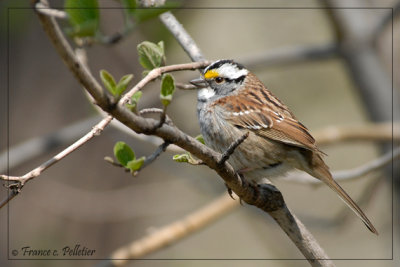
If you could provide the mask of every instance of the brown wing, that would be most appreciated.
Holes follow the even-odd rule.
[[[272,106],[271,102],[261,104],[248,97],[236,95],[234,96],[229,96],[219,100],[217,105],[224,105],[225,114],[225,119],[229,121],[237,127],[247,129],[255,133],[260,136],[287,144],[305,148],[313,151],[318,150],[316,147],[314,138],[309,133],[307,128],[291,116],[292,115],[288,109],[284,113]]]

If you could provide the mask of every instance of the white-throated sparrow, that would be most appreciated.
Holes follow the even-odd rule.
[[[371,232],[378,234],[375,228],[360,208],[337,183],[332,177],[328,167],[322,159],[322,153],[317,147],[313,138],[306,127],[298,121],[291,111],[277,98],[270,92],[256,76],[241,65],[231,60],[219,60],[212,63],[203,70],[203,78],[193,80],[190,82],[199,88],[197,109],[201,132],[206,144],[218,152],[222,153],[226,151],[231,144],[241,137],[244,133],[249,132],[249,136],[237,147],[229,158],[229,162],[237,172],[241,173],[247,178],[256,182],[264,178],[283,174],[287,171],[294,168],[304,171],[327,184],[360,218]]]

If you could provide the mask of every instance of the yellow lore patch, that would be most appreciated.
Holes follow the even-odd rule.
[[[219,73],[217,71],[213,70],[211,70],[207,71],[204,75],[204,78],[207,79],[211,79],[219,76]]]

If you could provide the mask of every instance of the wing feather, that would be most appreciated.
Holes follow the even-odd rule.
[[[315,140],[311,135],[306,127],[291,116],[289,112],[283,113],[260,104],[258,105],[251,101],[251,106],[249,100],[243,97],[233,96],[227,96],[223,101],[219,101],[218,105],[222,105],[227,102],[231,104],[224,107],[225,113],[225,119],[229,121],[237,127],[240,128],[245,128],[263,137],[287,144],[296,146],[315,151],[319,151],[315,144]]]

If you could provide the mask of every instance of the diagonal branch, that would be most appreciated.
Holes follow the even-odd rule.
[[[102,118],[96,114],[95,116],[90,117],[66,126],[63,128],[48,134],[30,139],[0,152],[0,173],[2,173],[9,168],[10,170],[14,168],[55,148],[66,146],[85,134],[88,128],[98,122]]]
[[[169,143],[167,142],[165,142],[159,146],[154,153],[147,157],[142,166],[140,169],[142,169],[144,168],[156,160],[156,158],[160,156],[161,154],[161,153],[165,152],[165,151],[169,145]]]
[[[167,28],[176,39],[185,51],[193,61],[204,61],[204,57],[199,48],[191,37],[171,12],[168,11],[160,15],[159,17],[161,21]]]
[[[204,61],[200,62],[196,62],[183,64],[171,65],[153,69],[138,83],[131,89],[120,99],[119,103],[120,107],[127,103],[129,103],[130,99],[136,92],[140,90],[146,85],[150,82],[156,79],[165,73],[170,72],[186,70],[195,70],[204,67],[205,67],[210,63],[207,61]]]
[[[15,188],[9,188],[8,196],[0,202],[0,209],[2,208],[15,197],[19,194],[20,191]]]
[[[111,116],[108,116],[102,120],[96,125],[85,135],[67,148],[50,159],[34,169],[22,176],[16,176],[0,175],[0,179],[11,182],[15,182],[16,184],[10,184],[12,190],[16,190],[19,192],[26,183],[30,180],[37,177],[44,171],[61,160],[62,159],[67,156],[80,147],[85,144],[94,137],[99,135],[110,122],[111,122],[112,118]],[[11,200],[14,196],[12,197],[8,197],[8,200],[3,201],[3,206]]]
[[[75,54],[73,50],[66,39],[62,37],[63,34],[55,19],[55,18],[48,16],[36,11],[44,30],[51,40],[56,49],[56,50],[75,77],[80,83],[90,94],[95,99],[96,103],[100,106],[107,106],[111,104],[111,100],[98,82],[90,73],[88,69],[79,59]],[[44,6],[48,8],[47,1],[40,1]]]
[[[218,164],[222,164],[226,162],[233,153],[238,146],[249,136],[249,132],[247,132],[244,134],[239,138],[232,143],[228,148],[221,156],[220,161],[219,159]]]
[[[97,267],[113,267],[126,265],[130,259],[139,259],[161,248],[176,242],[191,234],[202,229],[207,225],[219,219],[224,215],[228,213],[233,209],[238,206],[238,201],[233,201],[227,194],[223,194],[205,206],[172,223],[159,228],[153,232],[118,249],[112,253],[109,260],[101,262]]]
[[[391,151],[386,153],[380,157],[370,161],[362,165],[352,169],[336,171],[331,174],[336,181],[341,180],[352,180],[358,178],[363,177],[368,174],[382,169],[386,166],[400,159],[400,146]],[[301,183],[316,184],[323,184],[323,182],[305,173],[297,173],[283,178],[284,180],[289,181]]]
[[[64,11],[55,9],[51,9],[47,7],[43,3],[39,2],[37,2],[35,6],[35,10],[45,15],[60,19],[66,19],[68,18],[68,14]]]

